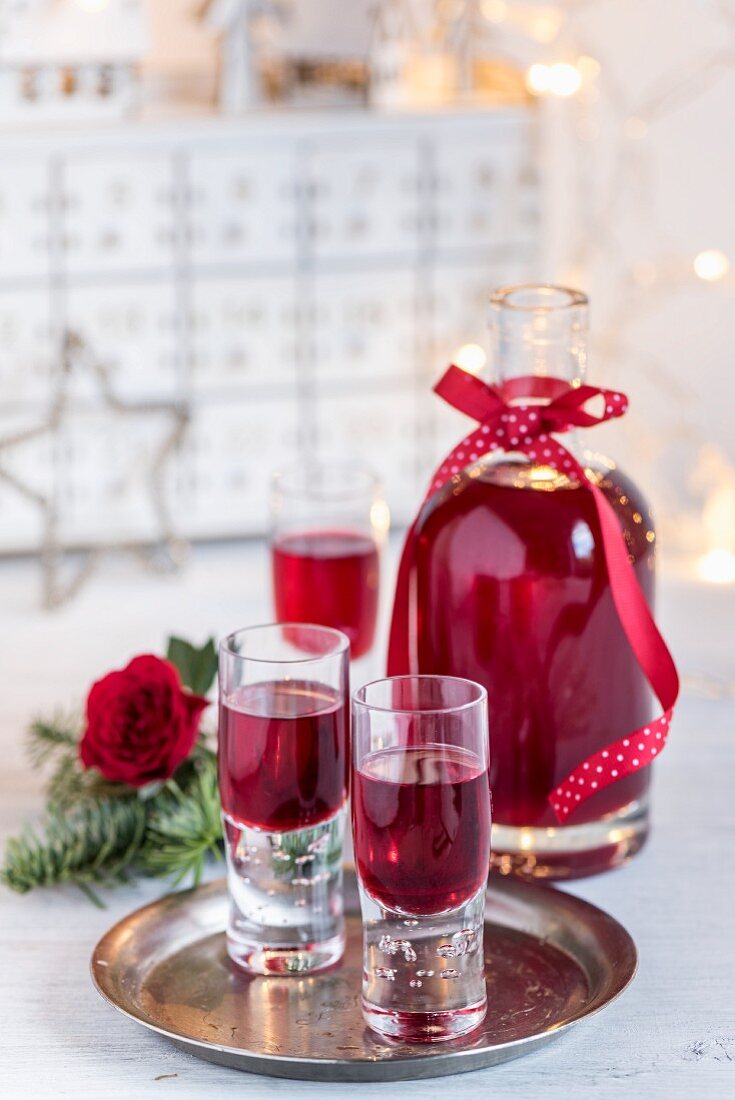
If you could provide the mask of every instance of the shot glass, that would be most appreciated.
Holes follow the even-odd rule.
[[[379,598],[380,550],[388,530],[389,514],[378,479],[367,469],[348,463],[312,463],[274,474],[272,489],[272,575],[277,620],[320,623],[343,631],[350,639],[352,659],[357,659],[368,653],[374,644]]]
[[[240,630],[223,639],[219,656],[219,778],[228,875],[230,909],[227,937],[228,954],[235,963],[253,973],[307,973],[334,964],[343,954],[342,846],[349,775],[349,641],[340,631],[306,624],[273,624]]]
[[[491,806],[488,771],[489,753],[486,690],[465,679],[427,675],[378,680],[355,691],[352,704],[353,771],[352,808],[354,845],[363,920],[363,965],[362,1010],[369,1027],[382,1034],[406,1041],[433,1042],[451,1039],[473,1030],[483,1019],[486,1009],[483,939],[485,891],[490,856]]]

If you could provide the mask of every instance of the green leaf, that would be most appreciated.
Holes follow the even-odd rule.
[[[173,636],[168,639],[167,658],[178,670],[183,684],[194,693],[205,696],[212,684],[217,672],[217,653],[214,639],[210,638],[200,649],[183,639]]]

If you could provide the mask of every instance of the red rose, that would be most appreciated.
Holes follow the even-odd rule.
[[[79,752],[84,767],[96,767],[107,780],[140,787],[150,782],[169,778],[190,753],[196,740],[201,712],[208,704],[204,698],[183,690],[177,670],[172,664],[153,655],[135,657],[124,669],[112,672],[93,684],[86,703],[86,726]]]

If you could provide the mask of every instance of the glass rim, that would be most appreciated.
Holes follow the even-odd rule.
[[[350,643],[348,636],[338,629],[314,623],[289,622],[274,622],[255,624],[232,631],[221,639],[218,646],[219,655],[225,654],[236,659],[267,665],[286,664],[307,664],[342,655],[349,651]],[[326,652],[311,656],[274,658],[247,655],[234,650],[231,644],[236,637],[274,630],[283,630],[289,628],[306,629],[332,636],[337,644]]]
[[[300,496],[306,491],[309,495],[327,503],[334,501],[348,501],[359,494],[376,495],[382,491],[382,483],[380,478],[372,468],[366,464],[360,464],[350,468],[336,458],[332,460],[314,460],[301,463],[293,463],[273,471],[271,478],[272,490],[286,496]],[[318,471],[339,475],[336,487],[315,485],[311,478]],[[348,482],[344,485],[339,484],[340,477]]]
[[[522,313],[536,313],[547,314],[570,309],[587,307],[590,301],[585,293],[577,289],[554,283],[522,283],[505,285],[495,290],[490,297],[490,306],[499,309],[507,309]],[[557,296],[557,300],[546,304],[541,301],[534,304],[523,304],[513,301],[513,296],[530,292],[538,293],[540,297],[545,294]]]
[[[359,706],[367,710],[381,713],[426,715],[433,714],[452,714],[475,707],[487,701],[488,695],[486,688],[477,682],[464,677],[436,674],[405,674],[397,676],[377,678],[352,691],[352,701],[355,706]],[[476,690],[477,694],[475,698],[459,704],[435,707],[420,708],[414,707],[381,706],[367,702],[363,699],[358,698],[359,694],[379,684],[390,683],[409,680],[421,681],[461,683],[470,686]]]

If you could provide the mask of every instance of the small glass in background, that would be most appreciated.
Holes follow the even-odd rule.
[[[231,909],[227,932],[228,953],[234,962],[253,973],[303,973],[319,970],[339,960],[344,948],[342,881],[342,848],[349,775],[349,642],[345,635],[328,628],[298,624],[274,624],[241,630],[224,639],[220,646],[219,777]]]
[[[486,690],[472,681],[440,676],[407,676],[373,682],[354,692],[352,707],[353,770],[352,806],[353,838],[363,920],[363,1013],[369,1026],[378,1032],[404,1041],[435,1042],[461,1036],[478,1026],[487,1011],[483,947],[485,892],[489,867],[491,819],[487,705]]]
[[[389,514],[378,479],[366,469],[338,462],[309,464],[274,474],[272,496],[272,568],[276,618],[280,621],[315,623],[341,630],[350,640],[352,659],[359,659],[371,650],[375,637],[379,600],[380,550],[389,527]]]

